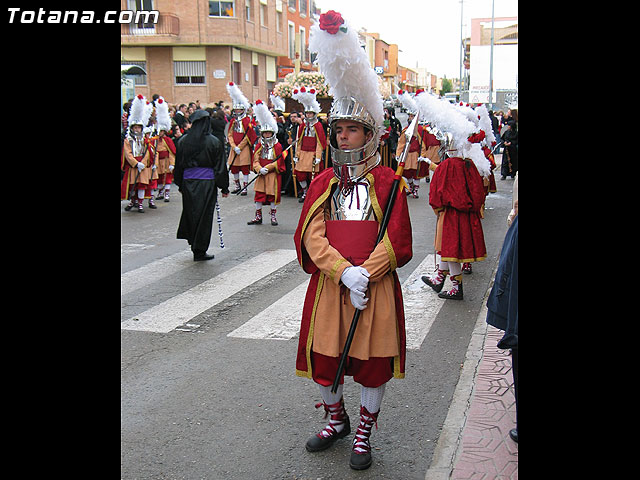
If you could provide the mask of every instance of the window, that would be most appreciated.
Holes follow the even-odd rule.
[[[129,76],[134,80],[134,85],[138,86],[141,85],[147,85],[147,75],[137,75],[133,76]],[[146,61],[137,61],[121,60],[121,65],[136,65],[141,67],[146,70]]]
[[[258,87],[260,85],[258,79],[259,81],[259,68],[257,64],[252,66],[253,68],[253,85],[254,87]]]
[[[309,53],[308,48],[306,44],[306,29],[300,25],[299,29],[300,33],[300,58],[302,62],[307,62],[309,59]]]
[[[205,84],[206,68],[206,61],[174,61],[174,67],[175,83],[176,85],[187,84]]]
[[[295,60],[295,25],[291,22],[289,22],[288,25],[289,50],[289,58],[293,60],[294,58]]]
[[[267,6],[263,4],[260,4],[260,22],[261,26],[268,27],[268,25]]]
[[[296,0],[288,0],[288,6],[290,10],[295,11],[296,9]]]
[[[234,17],[234,5],[235,1],[231,1],[209,0],[209,17]]]
[[[307,7],[307,0],[299,0],[299,5],[300,15],[302,16],[306,16],[308,12]]]
[[[239,62],[234,61],[232,64],[232,72],[233,82],[238,85],[242,84],[241,83],[241,63]]]
[[[283,32],[282,31],[282,19],[283,15],[282,12],[276,12],[276,31],[279,33]]]
[[[252,7],[252,0],[245,0],[246,16],[246,21],[250,21],[249,22],[253,21],[252,16],[252,11],[251,13]]]

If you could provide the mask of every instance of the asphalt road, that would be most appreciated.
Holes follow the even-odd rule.
[[[321,399],[314,381],[295,376],[297,336],[289,340],[234,338],[227,335],[308,279],[295,259],[192,318],[185,325],[165,333],[121,329],[121,479],[342,479],[359,478],[422,479],[427,471],[458,380],[470,337],[493,273],[507,227],[505,219],[511,207],[512,180],[498,181],[498,193],[488,195],[483,226],[488,253],[487,260],[473,265],[473,274],[464,276],[464,301],[444,301],[419,349],[407,351],[406,379],[389,381],[377,425],[371,437],[374,461],[369,470],[358,472],[348,467],[352,434],[338,442],[327,451],[311,454],[303,448],[307,438],[324,427],[323,410],[313,408]],[[278,208],[278,226],[271,226],[268,221],[258,226],[247,225],[254,212],[252,187],[247,196],[220,199],[225,248],[221,250],[215,226],[209,253],[215,253],[215,260],[194,263],[186,241],[175,238],[181,207],[181,195],[173,189],[170,203],[158,202],[158,208],[141,214],[121,211],[121,323],[126,321],[246,262],[265,250],[294,250],[293,237],[301,207],[296,198],[284,197]],[[428,184],[422,182],[419,199],[409,198],[414,256],[410,263],[397,271],[403,283],[432,250],[436,218],[428,204]],[[359,410],[360,387],[347,377],[344,390],[345,402],[354,432]],[[424,295],[435,294],[427,286]]]

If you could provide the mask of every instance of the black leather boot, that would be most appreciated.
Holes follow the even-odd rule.
[[[322,451],[330,447],[336,440],[344,437],[350,433],[350,425],[349,418],[344,407],[344,401],[342,397],[339,402],[329,405],[323,402],[316,405],[316,409],[324,404],[325,414],[324,419],[330,414],[330,422],[322,431],[310,438],[308,440],[305,446],[307,451],[312,452]],[[343,426],[342,430],[338,432],[335,428],[341,425]]]
[[[352,450],[349,464],[352,469],[361,470],[368,469],[372,462],[371,449],[369,440],[372,430],[373,425],[376,424],[376,429],[379,412],[371,413],[363,406],[361,406],[360,415],[360,422],[353,440]]]

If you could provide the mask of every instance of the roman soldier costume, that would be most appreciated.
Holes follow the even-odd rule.
[[[249,225],[262,223],[262,205],[270,205],[271,225],[278,225],[276,217],[276,206],[280,203],[282,182],[281,177],[282,172],[286,171],[285,156],[282,146],[277,140],[278,125],[275,119],[267,107],[261,100],[257,100],[254,107],[256,119],[260,126],[260,144],[254,153],[252,167],[259,176],[255,181],[254,192],[254,200],[256,207],[256,214],[254,219],[248,222]],[[270,136],[265,135],[270,131]]]
[[[133,99],[128,117],[129,131],[123,145],[121,160],[121,169],[124,173],[121,183],[121,200],[131,200],[124,209],[129,212],[135,205],[137,212],[144,213],[142,204],[145,197],[145,192],[151,180],[152,171],[149,167],[153,159],[151,150],[144,137],[143,130],[148,123],[151,111],[146,107],[147,102],[144,96],[140,94]],[[139,129],[133,129],[136,125]]]
[[[376,245],[377,236],[394,180],[394,171],[382,165],[377,149],[383,123],[382,99],[378,89],[377,77],[359,43],[356,31],[332,10],[320,16],[320,22],[311,28],[310,49],[318,53],[317,60],[331,87],[333,101],[329,115],[329,148],[334,167],[318,173],[308,187],[294,239],[299,263],[311,277],[304,302],[296,363],[296,375],[314,380],[319,386],[325,412],[330,415],[330,423],[306,442],[306,449],[311,452],[323,450],[352,431],[343,396],[343,377],[335,392],[330,388],[338,371],[339,360],[356,307],[362,313],[347,357],[345,373],[361,384],[360,419],[353,439],[350,466],[355,469],[366,469],[372,464],[370,437],[373,425],[377,423],[386,383],[392,378],[404,378],[406,349],[403,301],[400,282],[395,270],[412,259],[411,226],[405,194],[397,195],[383,240]],[[343,124],[358,125],[365,133],[363,145],[353,149],[340,149],[335,128]]]
[[[231,82],[226,87],[228,92],[232,99],[232,119],[230,120],[227,137],[230,148],[228,160],[228,165],[233,175],[236,189],[230,193],[236,193],[241,190],[239,174],[243,174],[243,189],[248,183],[248,178],[253,156],[253,147],[257,139],[252,120],[246,113],[250,106],[249,102],[238,86]],[[244,196],[248,195],[245,188],[240,195]]]
[[[323,170],[324,166],[321,161],[323,152],[327,145],[325,133],[321,124],[318,120],[317,115],[321,109],[316,97],[316,93],[314,88],[307,90],[304,86],[299,89],[294,89],[292,97],[303,105],[305,114],[304,123],[299,125],[298,129],[296,145],[296,156],[294,159],[295,168],[294,173],[302,188],[302,196],[298,202],[303,203],[308,186],[314,178],[316,174]]]
[[[445,137],[446,158],[437,166],[430,164],[434,172],[430,186],[429,203],[438,217],[434,245],[436,253],[437,268],[433,274],[422,276],[422,280],[434,289],[441,298],[463,300],[461,263],[470,263],[483,260],[486,256],[486,250],[481,222],[481,208],[484,202],[485,194],[482,178],[490,173],[490,166],[481,149],[479,143],[485,135],[479,128],[454,106],[425,92],[415,98],[422,116],[435,124],[439,130],[446,132]],[[452,288],[447,291],[442,291],[447,274],[451,275]]]
[[[164,202],[170,202],[170,190],[173,180],[173,171],[175,167],[175,157],[176,149],[173,140],[167,136],[171,129],[171,121],[168,109],[168,104],[163,97],[159,97],[156,101],[157,124],[158,136],[154,139],[156,146],[155,150],[156,154],[156,161],[158,177],[158,195],[155,199],[160,199],[164,198]]]
[[[420,179],[425,177],[425,171],[428,176],[428,166],[419,172],[419,165],[427,155],[427,147],[423,140],[420,130],[418,129],[411,138],[410,145],[405,162],[405,167],[403,173],[409,187],[407,195],[411,195],[417,199]],[[408,124],[402,131],[396,149],[396,157],[399,157],[405,149],[406,141],[405,133],[409,125],[417,113],[417,107],[413,98],[407,93],[400,90],[397,94],[407,111],[408,117]]]

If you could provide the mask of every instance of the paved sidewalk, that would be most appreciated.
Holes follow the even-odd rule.
[[[515,427],[515,404],[511,366],[511,357],[508,350],[498,349],[496,345],[504,332],[486,324],[486,295],[468,349],[462,372],[429,469],[424,480],[518,480],[518,445],[509,436],[509,430]]]

